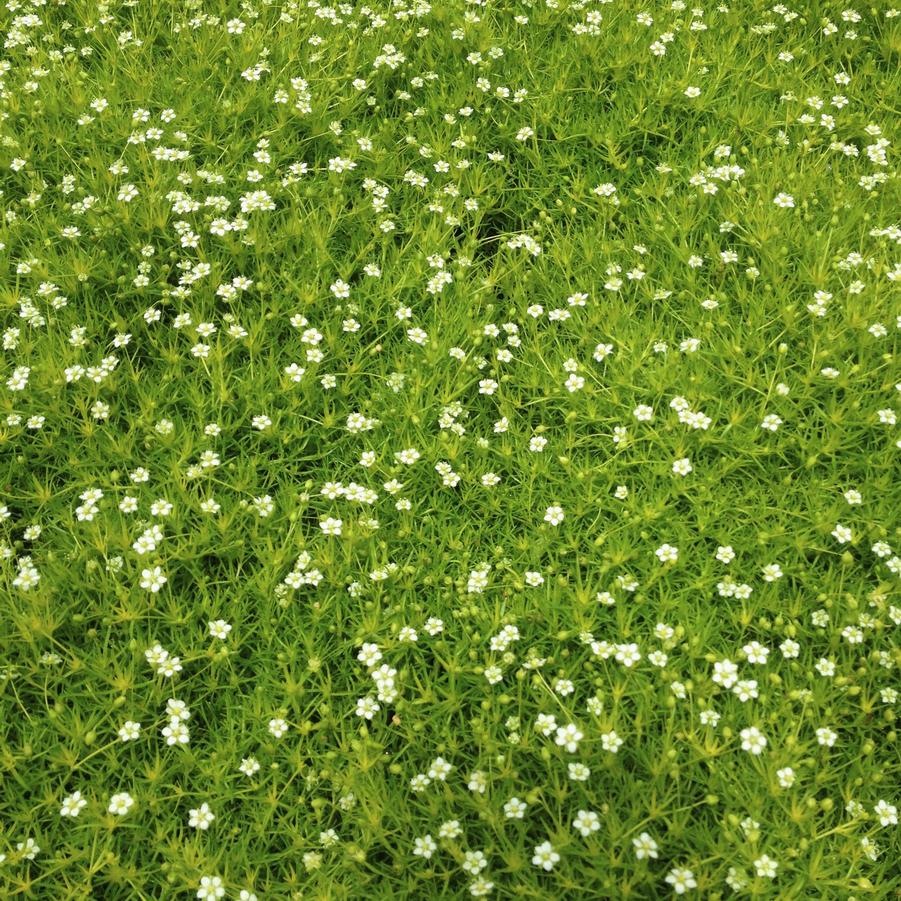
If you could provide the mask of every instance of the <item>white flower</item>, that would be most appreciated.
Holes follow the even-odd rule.
[[[741,730],[740,735],[742,749],[749,752],[755,756],[761,754],[768,742],[766,738],[757,727],[749,727]]]
[[[255,758],[252,757],[248,758],[243,758],[240,766],[239,767],[239,771],[245,775],[251,776],[258,772],[261,766]]]
[[[874,812],[878,819],[882,827],[898,824],[897,807],[884,800],[879,800],[874,807]]]
[[[428,835],[415,839],[413,852],[414,856],[421,857],[425,859],[429,859],[438,847],[432,836]]]
[[[453,769],[453,765],[441,757],[437,757],[431,764],[427,774],[433,780],[446,781],[447,777]]]
[[[790,766],[777,770],[777,777],[781,788],[790,788],[794,784],[796,776],[795,771]]]
[[[527,807],[526,803],[522,801],[517,797],[513,797],[506,802],[503,806],[505,817],[513,819],[523,819]]]
[[[473,770],[470,776],[467,786],[469,790],[483,795],[486,792],[488,783],[486,772],[479,770]]]
[[[329,517],[320,521],[319,525],[324,535],[329,536],[341,536],[343,523],[341,519],[340,519]]]
[[[637,644],[633,643],[621,644],[616,646],[615,659],[625,667],[630,668],[638,662],[641,658],[641,653],[639,652]]]
[[[471,875],[478,875],[488,864],[485,854],[481,851],[466,851],[464,854],[464,859],[461,865],[463,870]]]
[[[727,545],[728,546],[719,546],[716,555],[716,559],[722,563],[727,564],[734,560],[736,555],[732,547]]]
[[[462,829],[458,820],[450,820],[443,822],[439,828],[439,837],[443,838],[452,839],[459,837],[462,833]]]
[[[225,896],[225,889],[221,877],[215,876],[203,876],[200,881],[200,885],[195,896],[202,901],[214,901]]]
[[[831,533],[838,543],[843,544],[850,542],[853,538],[851,529],[838,522]]]
[[[137,740],[140,734],[141,724],[133,721],[126,721],[118,731],[118,735],[121,741],[125,742]]]
[[[208,804],[204,802],[197,808],[189,810],[189,826],[203,831],[207,830],[215,818],[215,816],[210,809]]]
[[[622,745],[623,741],[614,730],[612,730],[601,735],[602,746],[604,750],[613,753],[617,753],[619,749]]]
[[[357,656],[357,659],[369,668],[373,667],[381,660],[383,655],[376,644],[372,643],[363,643],[360,651]]]
[[[158,593],[164,584],[168,581],[167,577],[163,574],[161,567],[157,566],[150,569],[146,569],[142,570],[140,586],[152,593]]]
[[[221,640],[225,640],[232,629],[232,626],[224,620],[219,620],[208,622],[208,628],[211,636]]]
[[[121,792],[111,796],[108,807],[108,812],[120,816],[127,814],[134,804],[134,800],[128,792]]]
[[[483,876],[479,875],[469,886],[470,895],[474,897],[484,897],[491,893],[494,887],[494,883],[488,880]]]
[[[658,858],[658,844],[647,832],[643,832],[637,837],[632,840],[637,859],[641,859],[650,858],[654,859]]]
[[[564,512],[562,507],[558,506],[549,506],[546,510],[544,520],[553,526],[559,525],[564,519]]]
[[[179,699],[173,698],[167,699],[166,710],[166,715],[171,719],[175,719],[181,721],[185,721],[191,718],[191,713],[185,702]]]
[[[685,893],[689,889],[696,888],[697,884],[692,871],[681,867],[677,867],[670,870],[665,879],[668,884],[672,885],[675,893],[680,895]]]
[[[188,726],[181,720],[173,716],[169,721],[168,725],[161,730],[161,733],[166,740],[166,745],[173,746],[179,744],[188,744],[190,738]]]
[[[758,858],[753,862],[758,877],[771,879],[775,878],[779,864],[765,853]]]
[[[22,842],[17,842],[16,849],[21,855],[23,859],[34,860],[41,849],[37,842],[31,837],[28,838]],[[2,857],[5,861],[5,853]]]
[[[574,723],[570,723],[557,728],[555,741],[557,745],[563,747],[570,753],[576,753],[579,741],[585,736]]]
[[[83,808],[87,805],[87,801],[82,796],[80,791],[76,791],[64,798],[60,811],[60,816],[73,818],[77,817]]]
[[[552,870],[555,864],[561,860],[560,855],[554,849],[549,841],[546,841],[534,848],[534,854],[532,860],[533,865],[540,867],[547,871]]]
[[[580,809],[573,821],[573,828],[580,833],[583,837],[587,837],[601,828],[600,820],[597,813]]]
[[[269,720],[268,727],[268,731],[276,738],[280,738],[287,732],[288,728],[286,721],[282,718],[277,717]]]
[[[748,662],[756,664],[766,664],[770,650],[756,641],[752,641],[744,646],[742,650],[746,655]]]
[[[557,727],[555,716],[551,714],[539,714],[536,719],[535,726],[536,730],[546,737],[555,731]]]
[[[725,688],[729,689],[736,683],[737,679],[738,669],[737,665],[730,660],[726,659],[714,663],[714,674],[712,678],[714,682],[721,685]]]
[[[668,544],[663,544],[655,551],[655,555],[657,556],[661,563],[674,562],[678,560],[678,549],[675,547]]]

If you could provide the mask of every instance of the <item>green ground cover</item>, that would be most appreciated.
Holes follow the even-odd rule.
[[[901,10],[878,4],[563,0],[394,0],[390,3],[8,0],[0,15],[0,891],[2,899],[412,899],[894,898],[901,889],[901,755],[896,728],[901,657],[899,437],[901,231],[896,171]]]

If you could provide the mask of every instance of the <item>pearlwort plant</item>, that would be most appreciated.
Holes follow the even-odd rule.
[[[892,899],[901,889],[901,756],[896,725],[901,660],[898,305],[901,259],[896,153],[901,10],[882,3],[643,0],[397,0],[329,5],[326,0],[5,0],[0,22],[0,898],[32,901],[562,899]]]

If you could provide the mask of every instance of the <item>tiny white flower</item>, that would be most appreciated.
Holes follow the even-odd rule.
[[[543,520],[553,526],[559,525],[564,519],[565,514],[562,507],[554,505],[548,507]]]
[[[549,841],[546,841],[535,847],[532,862],[536,866],[548,871],[552,870],[555,864],[559,862],[561,858],[559,853],[555,851],[553,847]]]
[[[135,803],[131,795],[127,792],[121,792],[111,796],[108,807],[108,812],[119,816],[123,816],[128,813]]]

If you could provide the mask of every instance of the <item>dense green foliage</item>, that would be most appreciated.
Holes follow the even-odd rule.
[[[8,0],[3,11],[0,81],[0,897],[21,899],[651,899],[665,897],[819,899],[892,898],[901,887],[897,714],[901,649],[898,462],[900,224],[893,132],[897,123],[901,10],[813,0],[803,4],[492,0],[327,5],[311,2]]]

